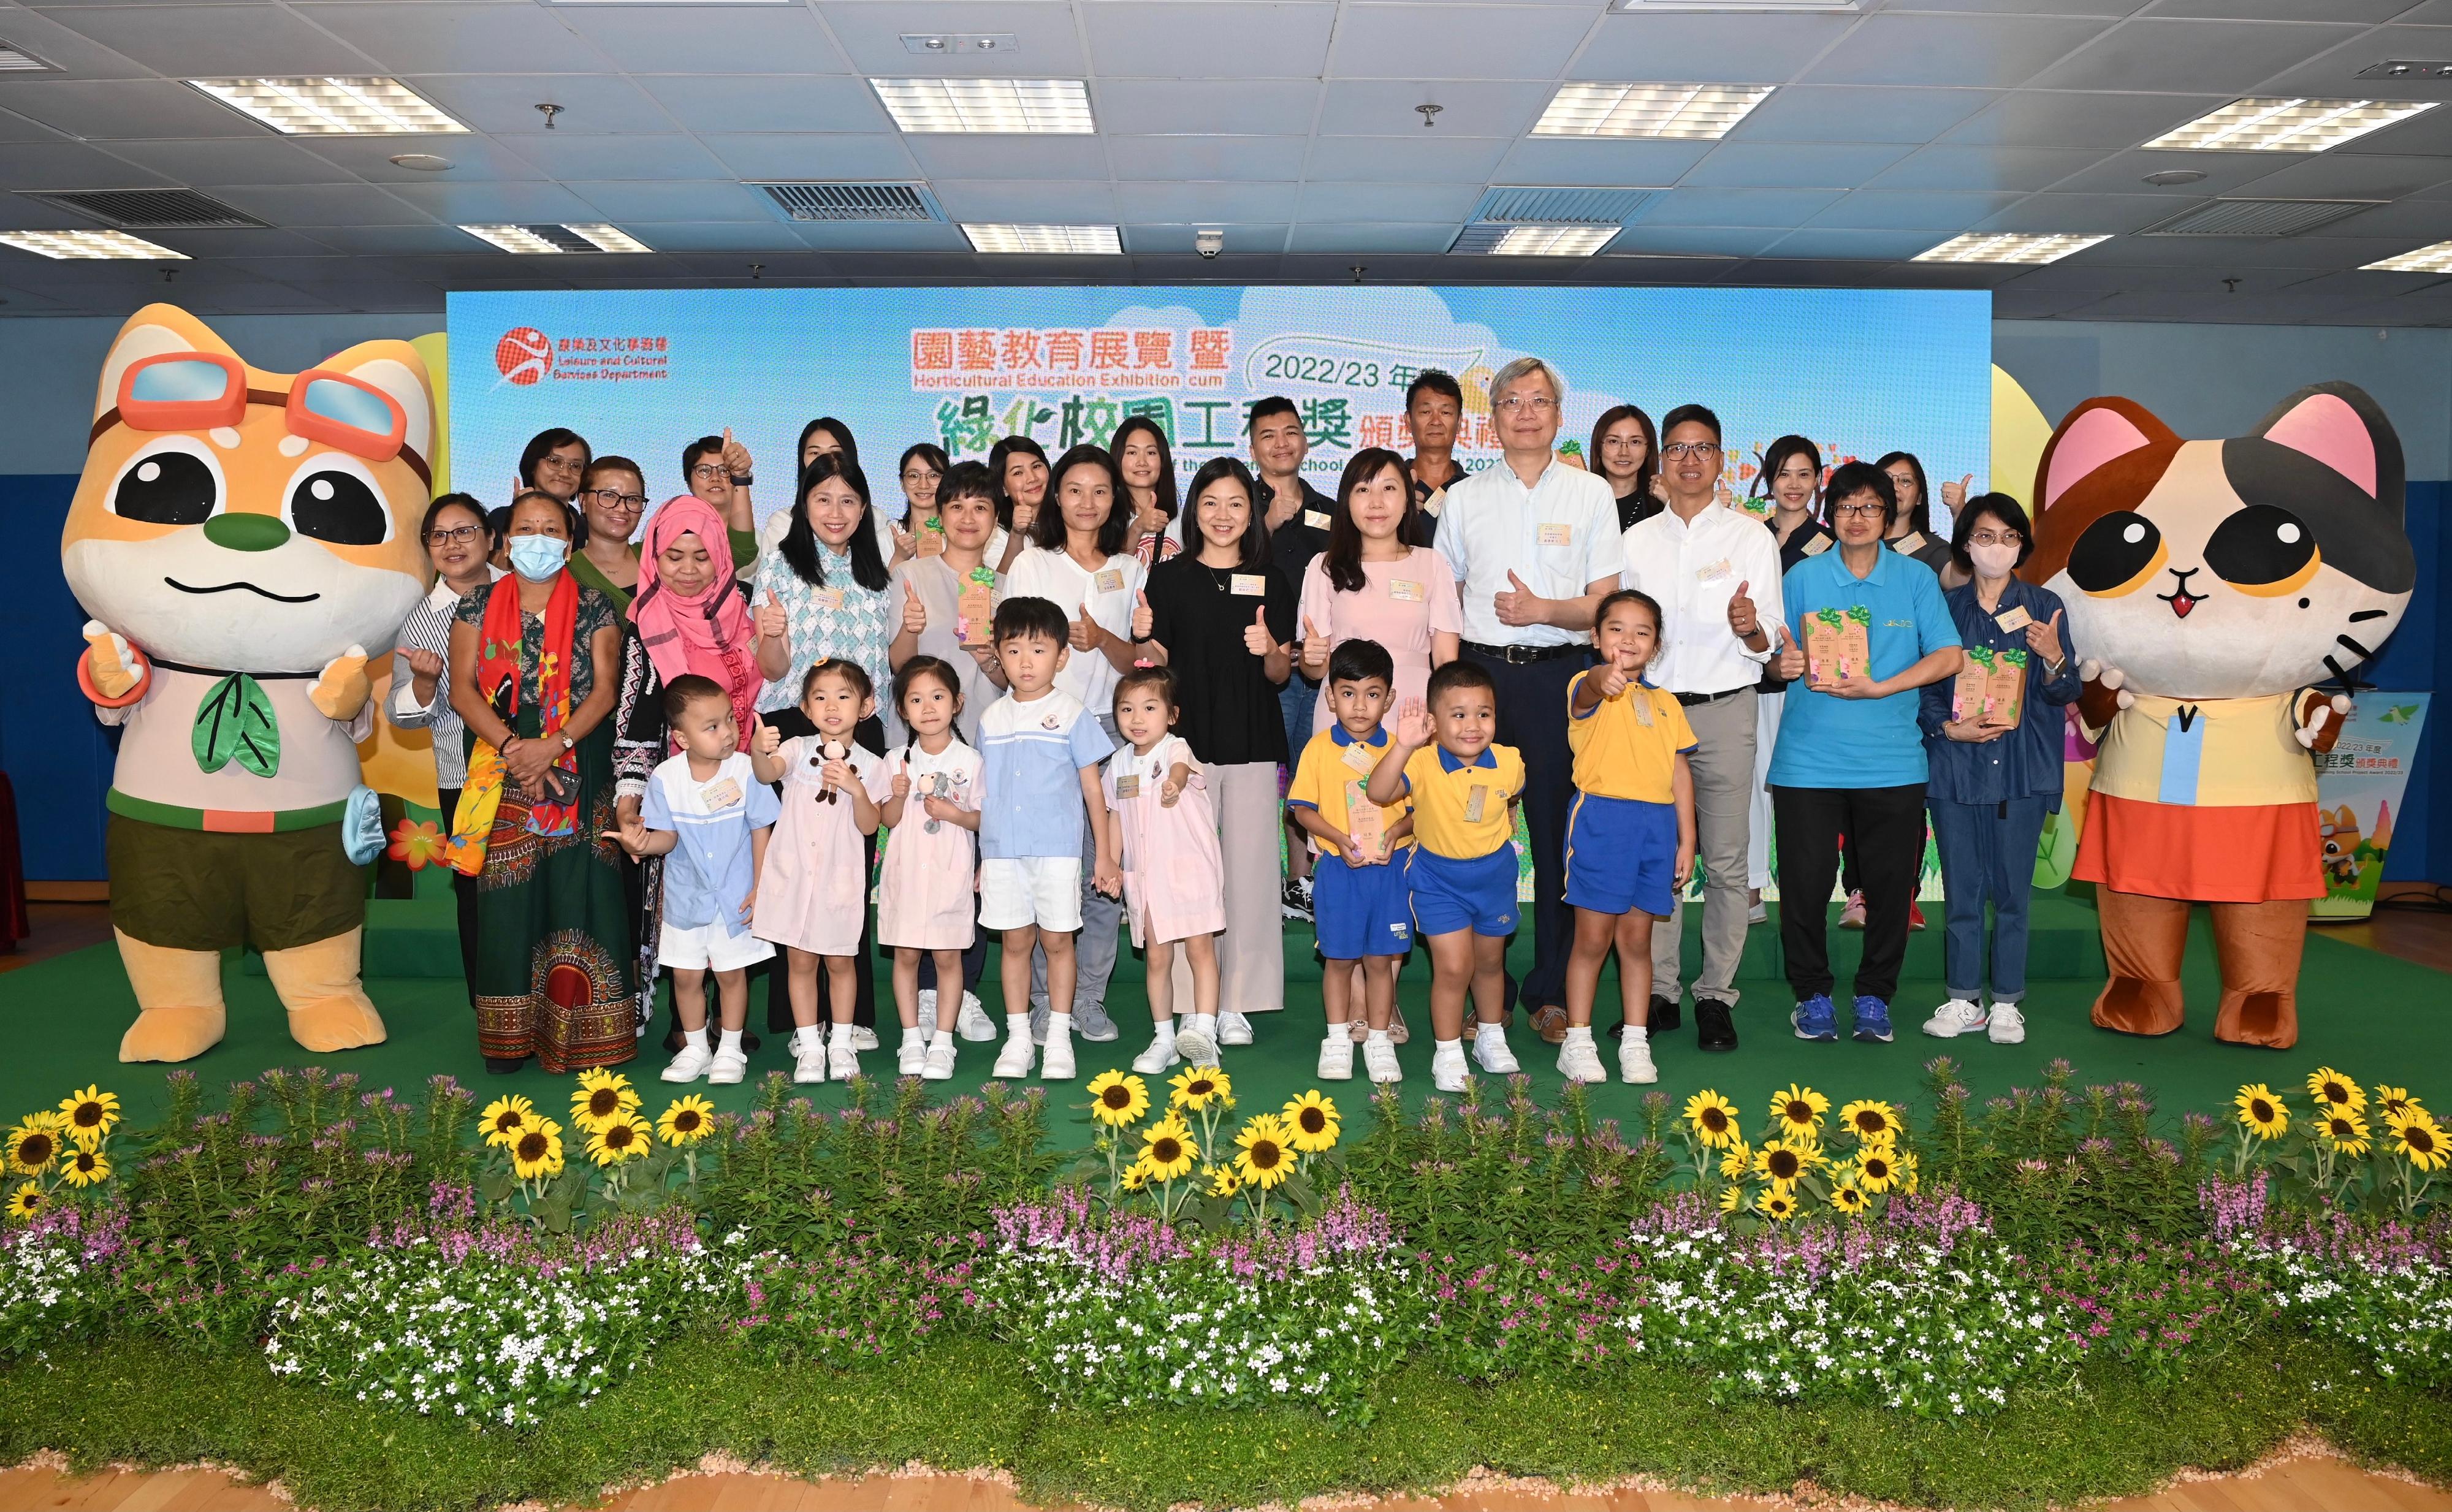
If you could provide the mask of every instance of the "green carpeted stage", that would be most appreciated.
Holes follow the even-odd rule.
[[[1979,1097],[2034,1082],[2048,1059],[2067,1057],[2083,1082],[2136,1081],[2151,1089],[2163,1111],[2223,1109],[2242,1081],[2267,1081],[2296,1102],[2304,1071],[2327,1063],[2366,1081],[2410,1082],[2422,1094],[2452,1095],[2431,1084],[2452,1061],[2444,974],[2311,932],[2303,977],[2300,1047],[2283,1053],[2215,1045],[2210,1036],[2215,982],[2210,938],[2200,915],[2186,974],[2192,1022],[2165,1040],[2139,1040],[2094,1030],[2086,1015],[2103,976],[2094,915],[2087,903],[2057,893],[2036,895],[2026,1044],[1929,1040],[1916,1029],[1941,997],[1940,924],[1912,936],[1891,1046],[1800,1043],[1786,1024],[1791,999],[1778,975],[1777,921],[1750,932],[1737,1016],[1742,1047],[1727,1056],[1698,1053],[1690,1023],[1658,1044],[1659,1090],[1680,1100],[1702,1087],[1717,1088],[1753,1115],[1775,1089],[1799,1080],[1840,1098],[1916,1096],[1926,1062],[1938,1052],[1956,1056]],[[531,1070],[508,1077],[486,1076],[459,979],[448,896],[373,902],[367,947],[366,982],[391,1031],[386,1045],[321,1058],[321,1063],[417,1098],[429,1075],[448,1071],[484,1097],[516,1090],[560,1109],[572,1081]],[[119,1093],[140,1125],[161,1107],[166,1066],[121,1066],[115,1045],[136,1011],[114,948],[104,944],[0,974],[0,1010],[23,1037],[0,1067],[0,1123],[93,1082]],[[1360,1075],[1341,1086],[1318,1083],[1314,1073],[1322,1020],[1309,927],[1287,926],[1289,1011],[1256,1018],[1258,1044],[1225,1053],[1243,1108],[1256,1110],[1319,1084],[1357,1117],[1370,1088]],[[210,1088],[308,1058],[294,1045],[257,959],[226,965],[231,1026],[224,1044],[190,1065]],[[1059,1102],[1082,1101],[1080,1087],[1100,1069],[1126,1066],[1149,1034],[1139,959],[1126,955],[1108,998],[1122,1037],[1111,1044],[1079,1046],[1080,1080],[1050,1089]],[[1399,987],[1414,1037],[1401,1051],[1409,1101],[1431,1094],[1427,963],[1417,955]],[[1559,1090],[1553,1053],[1519,1020],[1510,1038],[1545,1103]],[[706,1090],[722,1109],[747,1106],[759,1078],[789,1066],[780,1036],[768,1036],[742,1087]],[[656,1079],[666,1058],[654,1039],[629,1068],[653,1115],[672,1091]],[[959,1071],[939,1094],[977,1090],[991,1066],[995,1046],[965,1044]],[[1643,1090],[1612,1082],[1592,1093],[1601,1113],[1633,1120]],[[1860,936],[1833,929],[1841,992],[1845,992]],[[898,1031],[887,1024],[883,1050],[862,1057],[872,1076],[891,1077]],[[1089,1121],[1077,1110],[1054,1119],[1059,1138],[1085,1143]],[[840,1106],[845,1091],[834,1084],[802,1090],[823,1107]],[[1603,979],[1604,1024],[1614,1015],[1614,978]],[[751,1027],[763,1028],[763,988],[753,993]],[[1516,942],[1516,970],[1529,961],[1530,934]],[[1689,914],[1689,970],[1700,952]]]

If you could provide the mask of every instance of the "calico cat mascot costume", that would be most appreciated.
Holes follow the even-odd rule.
[[[297,1043],[321,1053],[382,1042],[386,1031],[360,984],[366,832],[374,795],[363,787],[357,745],[372,717],[367,654],[385,652],[425,588],[425,554],[416,537],[426,501],[434,408],[428,373],[412,346],[393,340],[360,344],[298,376],[254,369],[194,316],[159,304],[132,315],[116,338],[99,378],[87,464],[63,533],[65,577],[90,619],[77,676],[103,722],[122,727],[106,841],[115,934],[141,1012],[119,1048],[122,1061],[185,1061],[218,1043],[226,1029],[220,951],[247,942],[260,949]]]
[[[2297,1041],[2296,992],[2309,900],[2324,893],[2314,753],[2331,749],[2349,700],[2309,685],[2348,678],[2397,626],[2414,589],[2414,554],[2403,529],[2403,456],[2381,407],[2356,386],[2323,383],[2292,395],[2245,438],[2184,442],[2141,405],[2117,397],[2088,400],[2060,423],[2038,466],[2037,543],[2026,574],[2062,595],[2077,643],[2089,652],[2078,717],[2100,747],[2073,876],[2095,882],[2109,981],[2092,1008],[2095,1024],[2132,1034],[2167,1034],[2183,1024],[2182,966],[2191,901],[2210,903],[2222,981],[2216,1038],[2285,1050]]]

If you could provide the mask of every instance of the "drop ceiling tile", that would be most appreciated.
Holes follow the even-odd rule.
[[[1585,185],[1661,187],[1678,183],[1716,147],[1713,143],[1688,141],[1643,141],[1529,138],[1517,143],[1502,161],[1494,177],[1495,182],[1527,185]]]
[[[1003,136],[920,135],[905,138],[912,152],[929,178],[1105,179],[1111,176],[1102,141],[1096,136]]]
[[[1195,224],[1204,225],[1282,223],[1294,218],[1301,186],[1295,182],[1259,183],[1121,181],[1116,185],[1116,204],[1119,220],[1133,225]]]
[[[76,138],[90,140],[154,139],[172,137],[263,137],[267,128],[183,84],[159,80],[96,81],[34,77],[10,80],[0,97],[10,110]]]
[[[970,244],[958,226],[948,223],[805,223],[792,227],[806,245],[819,251],[921,252],[966,253]]]
[[[2354,269],[2322,274],[2291,286],[2292,297],[2363,297],[2370,299],[2394,298],[2447,282],[2443,273],[2403,273]]]
[[[1673,256],[1754,257],[1762,254],[1790,232],[1788,226],[1773,228],[1755,226],[1694,226],[1656,224],[1649,214],[1644,221],[1622,231],[1609,246],[1612,255],[1638,252]]]
[[[51,64],[69,79],[97,80],[150,77],[151,69],[37,10],[10,6],[0,13],[7,20],[9,39]]]
[[[2251,19],[2280,21],[2312,20],[2368,23],[2387,22],[2411,9],[2411,0],[2327,0],[2320,7],[2311,7],[2304,0],[2154,0],[2144,12],[2152,17],[2178,18]]]
[[[1264,135],[1310,132],[1322,88],[1315,81],[1123,80],[1100,78],[1091,84],[1095,114],[1101,130],[1111,135],[1177,134],[1225,134]]]
[[[89,146],[65,142],[0,144],[0,184],[12,190],[153,187],[170,182],[165,177]]]
[[[1666,11],[1648,14],[1605,16],[1569,70],[1569,77],[1586,80],[1785,84],[1831,46],[1858,21],[1857,17],[1833,14],[1753,15]]]
[[[1817,187],[1849,188],[1865,183],[1907,155],[1910,148],[1897,145],[1829,145],[1749,144],[1722,142],[1679,182],[1682,186],[1706,187]]]
[[[2328,156],[2344,158],[2368,155],[2422,155],[2452,156],[2452,110],[2440,106],[2330,150]],[[2452,49],[2452,32],[2447,32],[2441,46]]]
[[[1395,253],[1444,254],[1462,229],[1461,223],[1405,224],[1401,223],[1297,223],[1291,229],[1286,250],[1298,253],[1392,254]]]
[[[759,133],[751,134],[703,134],[698,139],[711,149],[732,173],[748,180],[813,179],[896,180],[919,177],[919,168],[900,135],[872,135],[839,133]]]
[[[765,196],[727,179],[706,180],[569,182],[564,187],[601,212],[599,218],[617,223],[772,221],[776,216]]]
[[[439,220],[456,225],[472,224],[588,221],[595,218],[593,209],[583,200],[559,185],[539,183],[431,183],[396,185],[390,191]]]
[[[712,14],[686,6],[574,5],[558,8],[551,13],[622,70],[636,73],[701,72],[729,75],[743,71],[832,74],[852,72],[852,67],[813,12],[799,6],[736,6]]]
[[[431,218],[380,187],[357,183],[299,186],[212,187],[212,195],[238,208],[280,226],[317,227],[349,227],[430,226]]]
[[[1317,130],[1340,136],[1394,136],[1446,139],[1468,137],[1519,138],[1537,121],[1555,88],[1552,83],[1531,81],[1452,81],[1426,83],[1374,80],[1344,80],[1328,84]],[[1442,107],[1427,129],[1415,106],[1433,102]]]
[[[320,136],[296,139],[301,148],[332,163],[362,179],[384,184],[425,184],[482,181],[534,181],[547,177],[544,171],[510,150],[481,134],[441,136]],[[454,166],[439,174],[402,167],[389,161],[393,156],[439,155]]]
[[[314,239],[359,259],[374,255],[439,255],[461,252],[467,247],[467,236],[455,227],[430,224],[401,226],[379,226],[317,227],[307,233]]]
[[[874,132],[891,129],[891,121],[865,79],[842,77],[742,76],[649,76],[639,80],[682,128],[694,132],[750,132],[814,131]]]
[[[950,222],[964,223],[1078,225],[1116,225],[1118,217],[1113,187],[1104,182],[1072,181],[1038,181],[999,178],[982,180],[932,179],[932,187]]]
[[[2313,230],[2306,235],[2353,234],[2364,237],[2407,236],[2413,247],[2452,239],[2452,201],[2412,199],[2359,212],[2356,216]]]
[[[584,135],[670,133],[675,125],[636,81],[609,71],[589,79],[555,73],[407,75],[402,81],[476,131],[507,136],[568,132]],[[547,116],[534,108],[542,101],[563,106],[547,127]]]
[[[193,227],[171,232],[179,238],[178,249],[197,258],[215,259],[224,265],[267,277],[281,277],[282,269],[255,265],[258,260],[272,261],[288,266],[302,260],[320,260],[326,270],[336,270],[342,260],[335,250],[306,235],[283,228],[227,228]],[[146,231],[135,233],[152,239],[156,233]]]
[[[636,237],[659,252],[677,253],[690,252],[800,253],[806,249],[794,226],[771,219],[760,222],[659,223],[627,227]],[[619,277],[623,265],[618,256],[607,254],[603,273]],[[523,258],[524,264],[538,259]]]
[[[1328,72],[1335,78],[1432,79],[1453,78],[1555,79],[1593,26],[1591,10],[1548,7],[1374,4],[1346,8],[1337,28]],[[1170,15],[1193,6],[1153,8]]]
[[[1836,141],[1925,144],[2001,96],[1995,90],[1911,88],[1790,86],[1779,88],[1737,124],[1729,136],[1730,141],[1815,143]]]
[[[2193,201],[2162,194],[2080,194],[2054,191],[2030,195],[1975,226],[1972,229],[2044,234],[2117,235],[2137,230],[2173,215]]]
[[[1912,189],[1983,189],[2030,191],[2043,189],[2099,162],[2103,154],[2091,149],[2020,148],[1995,147],[1928,147],[1906,158],[1870,181],[1870,187]]]
[[[2130,147],[2229,102],[2229,94],[2135,94],[2102,92],[2019,90],[2007,95],[1938,138],[1941,145],[2111,149]]]
[[[1839,199],[1842,191],[1831,189],[1784,189],[1678,187],[1659,195],[1638,212],[1642,226],[1771,227],[1784,231],[1796,227]]]
[[[2233,153],[2165,150],[2114,152],[2053,186],[2055,191],[2078,193],[2154,193],[2199,198],[2231,193],[2284,166],[2273,153]],[[2185,186],[2159,187],[2145,184],[2146,176],[2163,171],[2203,172],[2205,178]],[[2323,161],[2332,161],[2332,154],[2324,154]]]
[[[2182,81],[2192,88],[2247,92],[2266,79],[2360,33],[2357,26],[2149,19],[2136,19],[2034,77],[2033,87],[2051,88],[2152,90]]]
[[[391,71],[284,8],[266,4],[218,5],[150,4],[51,10],[44,14],[135,61],[169,76],[366,74]]]
[[[339,36],[380,64],[387,74],[458,73],[594,74],[609,70],[606,57],[565,25],[560,8],[492,3],[463,4],[426,3],[423,0],[385,0],[381,3],[313,3],[296,4],[299,13]]]
[[[1993,319],[2027,321],[2074,315],[2100,302],[2103,296],[2096,292],[2056,293],[2042,290],[2027,291],[2015,285],[1994,292]]]
[[[286,139],[259,138],[251,140],[175,140],[111,143],[109,149],[116,156],[175,180],[192,185],[252,184],[327,184],[349,181],[352,176],[325,159]]]
[[[2045,14],[2119,18],[2134,14],[2146,7],[2150,0],[1893,0],[1888,9],[1907,10],[1994,14]]]
[[[5,110],[0,110],[0,142],[60,142],[68,140],[63,134],[30,119]]]
[[[1481,197],[1482,187],[1312,182],[1301,186],[1296,217],[1319,221],[1422,223],[1452,220],[1460,223]]]
[[[2017,203],[2022,196],[2015,193],[1943,192],[1860,190],[1844,196],[1805,224],[1810,227],[1957,233]]]
[[[1327,180],[1348,177],[1381,182],[1485,183],[1514,145],[1508,140],[1489,138],[1458,138],[1444,142],[1416,139],[1434,137],[1435,132],[1417,132],[1415,137],[1337,137],[1322,135],[1315,140],[1307,177]]]
[[[11,316],[49,312],[66,312],[71,307],[61,301],[22,286],[13,285],[0,285],[0,307],[5,307],[5,313]]]
[[[991,0],[985,3],[941,3],[938,0],[914,0],[889,5],[852,0],[818,7],[854,70],[873,77],[954,74],[1017,74],[1032,77],[1073,77],[1087,71],[1071,6],[1040,0]],[[979,33],[1014,35],[1018,50],[1010,52],[917,56],[906,49],[900,38],[908,33]]]
[[[2288,198],[2395,198],[2452,180],[2452,161],[2435,157],[2350,156],[2323,153],[2272,166],[2274,170],[2246,182],[2239,192],[2263,197]]]
[[[552,178],[604,180],[692,179],[730,176],[717,158],[690,137],[679,135],[592,135],[565,129],[517,136],[508,146]]]
[[[1204,0],[1197,4],[1154,5],[1142,0],[1081,0],[1079,7],[1095,69],[1101,75],[1157,77],[1317,78],[1325,71],[1330,41],[1339,14],[1335,5],[1313,3],[1250,4],[1230,0]]]
[[[1290,226],[1283,223],[1227,221],[1207,221],[1197,225],[1182,223],[1137,224],[1129,219],[1120,229],[1125,251],[1134,255],[1196,255],[1196,236],[1204,226],[1222,231],[1226,245],[1217,262],[1241,255],[1274,255],[1283,250]],[[1129,216],[1133,209],[1129,197],[1126,202]]]
[[[1821,84],[1909,85],[2010,88],[2021,84],[2106,30],[2113,23],[2104,18],[1893,13],[1870,14],[1806,72],[1803,82]]]
[[[1184,135],[1141,137],[1110,135],[1107,139],[1109,158],[1118,178],[1228,180],[1295,180],[1302,177],[1310,143],[1302,136],[1199,136]]]

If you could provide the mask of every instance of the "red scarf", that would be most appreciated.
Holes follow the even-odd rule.
[[[727,691],[745,748],[755,725],[755,701],[763,680],[754,663],[749,612],[734,581],[729,532],[713,508],[692,495],[669,499],[650,520],[643,542],[638,591],[628,612],[662,684],[687,673],[707,677]],[[694,535],[709,553],[714,573],[697,595],[683,597],[660,579],[660,555],[683,535]]]
[[[514,574],[497,580],[488,591],[476,672],[478,690],[507,723],[515,725],[524,629],[519,578]],[[566,569],[556,577],[544,618],[544,642],[537,672],[544,739],[558,736],[571,716],[571,674],[580,587]],[[553,766],[568,776],[562,801],[549,795],[529,795],[528,831],[537,835],[559,835],[570,834],[576,826],[577,765],[575,748],[561,751]]]

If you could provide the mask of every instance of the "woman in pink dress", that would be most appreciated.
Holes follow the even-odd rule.
[[[1134,942],[1146,950],[1147,991],[1154,1025],[1153,1042],[1133,1063],[1143,1075],[1163,1072],[1181,1055],[1203,1067],[1216,1065],[1216,1030],[1220,976],[1216,936],[1226,928],[1221,851],[1201,764],[1185,739],[1170,732],[1177,715],[1175,676],[1168,668],[1143,665],[1120,678],[1115,696],[1116,720],[1126,746],[1111,758],[1103,781],[1107,805],[1118,819],[1109,830],[1110,860],[1119,863]],[[1194,1002],[1183,1031],[1177,1034],[1174,1013],[1176,945],[1180,942],[1190,969]]]
[[[1414,501],[1403,460],[1392,450],[1371,447],[1356,454],[1344,470],[1328,548],[1305,571],[1300,599],[1302,672],[1322,683],[1314,727],[1325,729],[1335,722],[1324,677],[1335,645],[1353,638],[1374,639],[1388,650],[1396,667],[1389,717],[1409,699],[1424,699],[1431,671],[1457,657],[1462,620],[1454,576],[1447,561],[1432,548],[1405,544],[1414,536]]]
[[[957,736],[956,721],[961,711],[960,680],[955,667],[935,657],[916,656],[905,661],[895,678],[896,708],[912,738],[872,768],[868,781],[889,835],[880,870],[877,939],[894,952],[893,992],[903,1032],[898,1071],[930,1080],[950,1080],[956,1060],[954,1014],[941,1014],[930,1037],[919,1033],[919,976],[922,954],[933,954],[939,983],[960,981],[962,956],[975,940],[975,852],[983,756]]]

